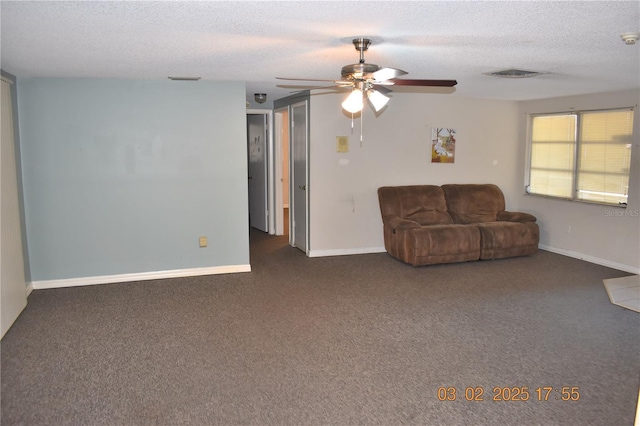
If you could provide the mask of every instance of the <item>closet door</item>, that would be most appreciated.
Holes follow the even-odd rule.
[[[291,178],[291,193],[290,214],[293,219],[293,225],[292,240],[294,246],[308,254],[309,243],[308,238],[308,211],[309,198],[307,189],[309,184],[308,171],[308,106],[307,101],[292,105],[291,124],[291,129],[292,141],[290,154],[292,167]]]
[[[0,152],[0,196],[1,200],[0,219],[0,318],[1,339],[25,307],[27,302],[19,208],[13,122],[11,95],[11,82],[3,78],[1,82],[1,129]]]

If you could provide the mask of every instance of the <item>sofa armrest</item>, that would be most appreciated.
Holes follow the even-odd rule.
[[[400,230],[416,228],[420,228],[422,226],[417,222],[399,217],[393,217],[387,220],[387,224],[394,230]]]
[[[519,222],[536,222],[537,218],[533,215],[527,213],[521,212],[516,212],[502,211],[498,212],[497,219],[498,221]]]

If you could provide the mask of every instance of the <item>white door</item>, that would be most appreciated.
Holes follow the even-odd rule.
[[[292,106],[291,127],[291,137],[292,143],[290,155],[292,163],[292,168],[290,200],[290,212],[292,219],[292,245],[307,253],[308,249],[308,240],[307,236],[308,222],[308,158],[307,103],[306,101]]]
[[[0,243],[2,248],[0,258],[0,325],[1,333],[0,338],[4,336],[7,331],[27,304],[22,243],[18,198],[17,173],[14,140],[11,94],[11,83],[1,79],[1,129],[0,152],[0,182],[1,198],[0,221]]]
[[[289,159],[289,150],[290,145],[289,134],[290,128],[288,107],[274,111],[273,129],[274,144],[274,158],[273,162],[274,176],[274,200],[273,217],[274,235],[285,235],[285,229],[288,236],[290,234],[289,215],[284,215],[284,209],[289,209],[289,172],[290,168]],[[287,222],[285,225],[285,216]]]
[[[268,232],[267,203],[267,131],[267,120],[268,116],[265,114],[247,114],[248,159],[249,218],[250,226],[262,231]]]

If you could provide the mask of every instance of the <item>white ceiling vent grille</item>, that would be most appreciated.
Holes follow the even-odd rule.
[[[487,75],[505,78],[526,78],[538,76],[544,74],[548,74],[545,72],[535,71],[515,69],[508,69],[506,70],[497,71],[493,72],[485,73]]]

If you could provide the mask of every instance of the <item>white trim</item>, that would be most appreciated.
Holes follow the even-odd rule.
[[[622,264],[576,252],[568,250],[562,249],[540,244],[539,247],[540,249],[551,252],[586,261],[592,263],[635,274],[640,274],[640,268],[638,267]]]
[[[123,274],[104,276],[99,276],[63,279],[36,281],[29,283],[33,290],[81,286],[127,282],[196,276],[222,274],[244,272],[250,272],[252,267],[248,264],[246,265],[233,265],[214,267],[184,269]]]
[[[27,284],[26,291],[26,297],[28,298],[31,293],[32,293],[33,289],[33,284],[32,282],[28,282]]]
[[[284,217],[283,210],[285,207],[283,204],[284,187],[283,176],[283,152],[282,148],[283,142],[283,115],[286,112],[288,118],[288,106],[274,111],[273,122],[273,136],[272,143],[274,155],[269,163],[273,171],[273,187],[271,203],[274,213],[273,217],[274,223],[274,235],[284,235]]]
[[[586,261],[592,263],[635,274],[640,274],[640,268],[622,264],[572,251],[557,248],[540,244],[539,249]],[[386,252],[385,247],[370,247],[368,248],[340,249],[324,250],[311,250],[308,257],[322,257],[348,255],[366,254]]]
[[[352,255],[363,254],[382,253],[387,251],[384,247],[368,247],[366,248],[340,249],[322,250],[310,250],[308,256],[311,257],[324,257],[333,256]]]

